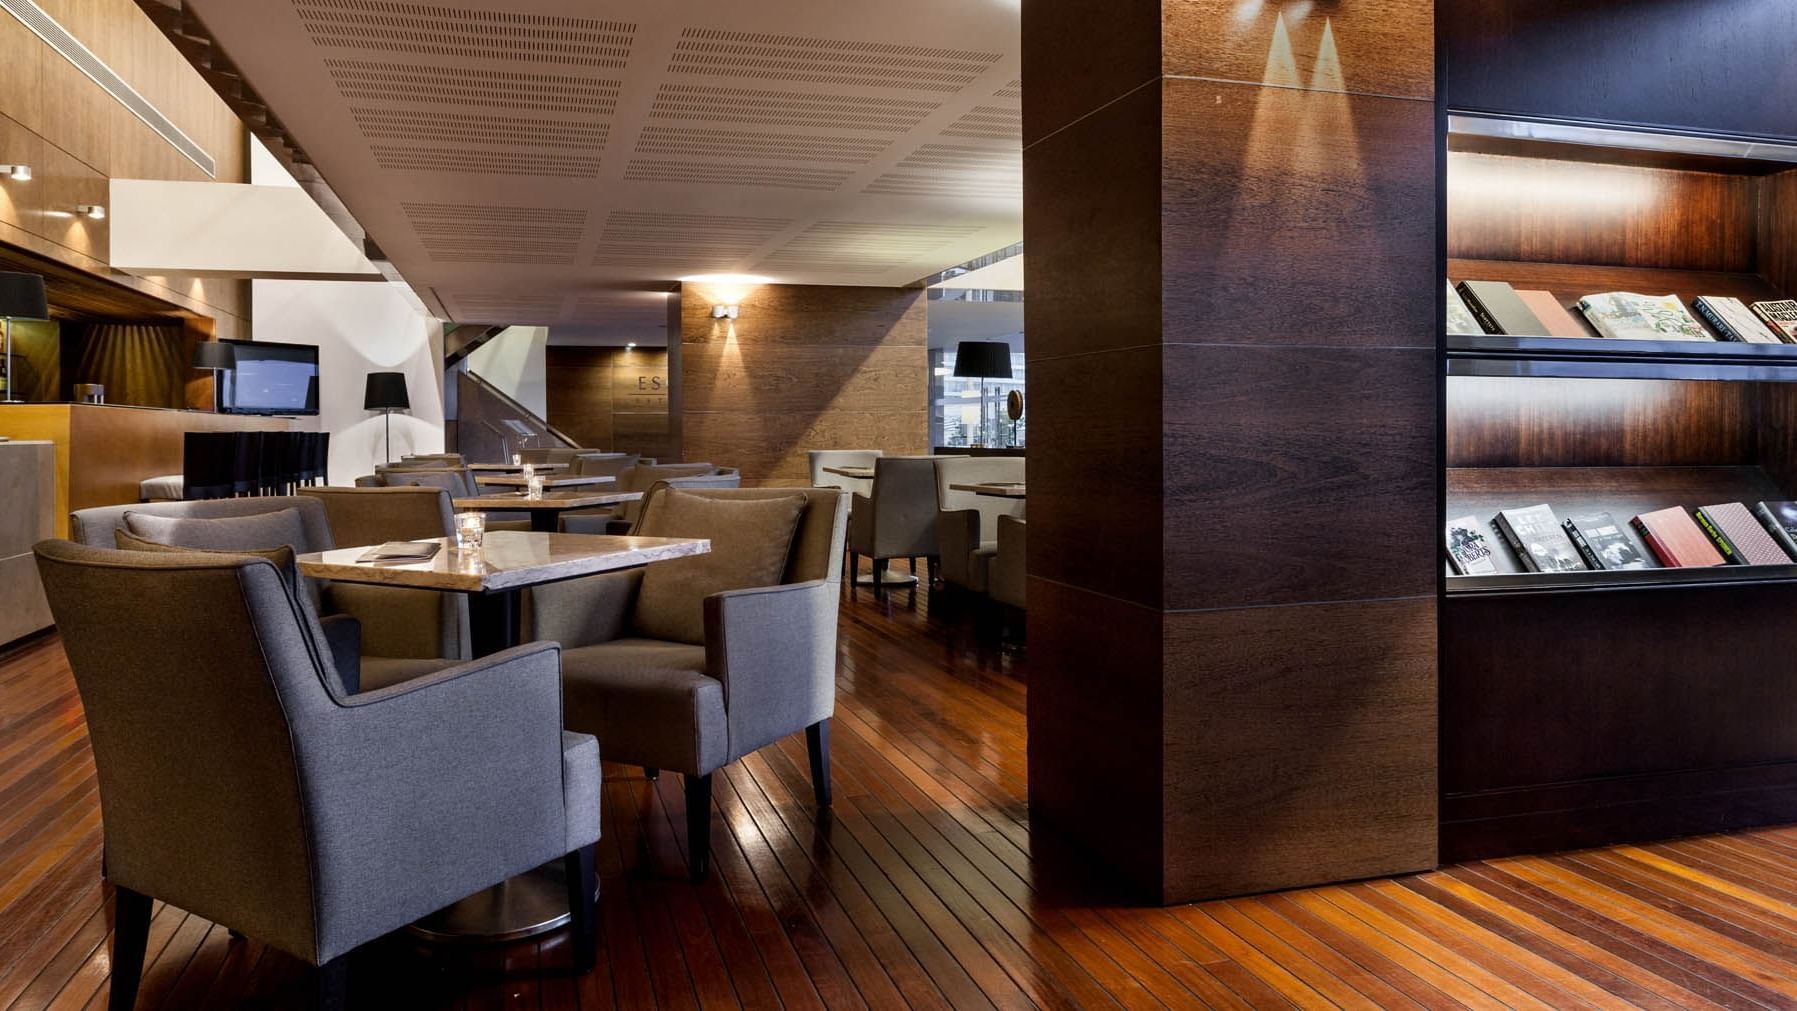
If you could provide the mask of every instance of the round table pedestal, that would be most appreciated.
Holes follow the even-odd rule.
[[[854,581],[857,586],[873,587],[882,583],[886,587],[911,586],[916,585],[919,581],[919,576],[912,574],[894,572],[889,569],[884,575],[883,581],[879,580],[872,574],[859,574]]]
[[[492,943],[519,940],[548,932],[570,923],[563,863],[560,858],[470,896],[413,923],[407,928],[414,936],[433,943]]]

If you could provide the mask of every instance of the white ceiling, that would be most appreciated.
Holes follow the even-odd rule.
[[[433,310],[458,321],[614,326],[620,314],[647,317],[641,293],[693,274],[748,273],[784,283],[900,286],[1021,240],[1019,0],[910,0],[898,4],[831,0],[438,0],[189,0],[188,5],[269,105],[339,197]]]

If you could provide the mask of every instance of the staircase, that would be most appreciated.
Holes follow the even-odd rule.
[[[579,443],[509,396],[465,368],[454,369],[454,418],[447,427],[446,438],[449,448],[473,462],[492,462],[508,460],[511,452],[519,449],[555,447],[580,448]]]

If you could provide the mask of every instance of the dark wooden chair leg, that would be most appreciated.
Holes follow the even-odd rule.
[[[596,966],[595,846],[589,845],[567,854],[564,858],[564,868],[568,891],[568,899],[571,913],[570,940],[573,950],[573,969],[576,974],[585,975]]]
[[[711,774],[701,776],[689,775],[685,776],[685,797],[689,850],[689,869],[692,880],[696,882],[705,878],[709,871],[712,785]]]
[[[832,802],[830,771],[830,719],[825,719],[807,727],[806,731],[811,773],[816,802],[820,809],[829,807]]]
[[[874,558],[873,563],[873,571],[874,589],[876,597],[884,597],[886,589],[885,583],[888,566],[888,560],[883,558]]]
[[[111,965],[111,986],[109,1005],[110,1011],[133,1011],[141,978],[151,916],[152,901],[149,896],[120,887],[115,890],[114,944]]]
[[[346,953],[312,970],[310,975],[314,1008],[318,1011],[343,1011],[347,1005],[350,954]]]
[[[227,928],[229,938],[233,940],[242,940],[246,939],[246,935],[234,928]]]
[[[917,574],[918,570],[918,559],[914,556],[907,559],[910,573],[914,578]]]
[[[651,781],[657,780],[660,774],[660,769],[649,767],[644,767],[644,772],[647,779]]]

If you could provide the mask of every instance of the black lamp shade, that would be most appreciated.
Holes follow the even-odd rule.
[[[364,410],[409,410],[409,401],[404,372],[372,372],[366,378]]]
[[[961,378],[1007,379],[1012,377],[1011,352],[1008,343],[1000,341],[963,341],[958,343],[954,376]]]
[[[212,341],[196,343],[191,366],[197,369],[222,370],[234,368],[234,350],[230,345]]]
[[[44,281],[40,275],[12,272],[0,272],[0,317],[19,319],[41,320],[49,317]]]

